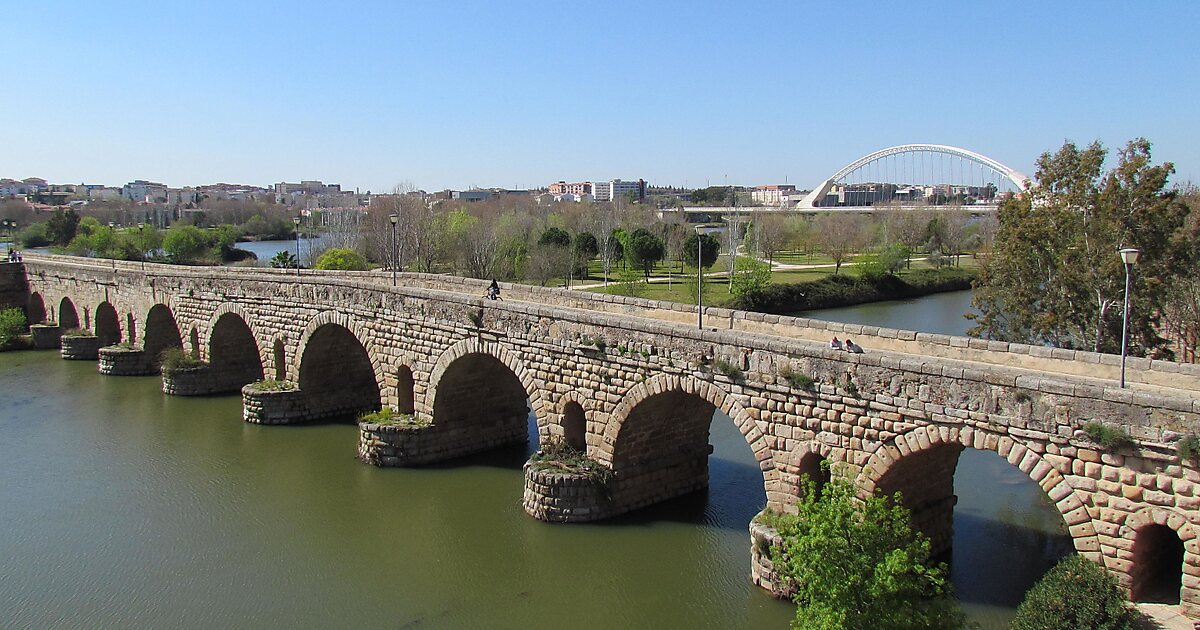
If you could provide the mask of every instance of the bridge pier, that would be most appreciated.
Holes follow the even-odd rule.
[[[523,400],[513,401],[509,407],[491,410],[490,418],[479,418],[476,423],[422,424],[400,423],[395,424],[366,422],[359,424],[360,436],[358,447],[358,458],[365,463],[382,467],[400,467],[424,465],[453,459],[502,447],[528,443],[527,425],[528,409]]]
[[[61,335],[60,353],[62,358],[66,360],[80,360],[97,361],[102,341],[96,336],[89,333],[80,335]]]
[[[34,349],[61,349],[62,328],[55,324],[36,323],[30,326],[30,331]]]
[[[241,391],[243,400],[243,420],[248,423],[257,424],[292,424],[312,419],[308,411],[303,394],[293,382],[276,382],[270,385],[255,383],[244,386]]]
[[[159,367],[147,355],[142,348],[116,346],[101,347],[98,352],[98,369],[101,374],[109,376],[142,376],[153,375],[159,372]]]

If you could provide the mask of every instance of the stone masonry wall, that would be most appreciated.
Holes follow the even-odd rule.
[[[563,435],[562,418],[567,403],[581,404],[587,422],[587,454],[622,477],[624,441],[637,433],[621,431],[643,400],[672,391],[726,413],[746,438],[762,471],[769,507],[784,511],[795,500],[794,461],[812,453],[833,462],[835,474],[853,479],[862,492],[872,492],[892,467],[909,457],[944,444],[995,451],[1041,486],[1063,516],[1079,551],[1103,562],[1128,588],[1135,558],[1131,547],[1137,531],[1161,521],[1185,542],[1184,572],[1200,576],[1200,495],[1197,462],[1180,462],[1174,444],[1183,435],[1200,432],[1200,367],[1139,359],[1130,363],[1131,389],[1121,389],[1113,379],[1112,357],[859,327],[851,334],[868,352],[856,356],[826,347],[832,330],[774,316],[710,311],[705,321],[729,328],[699,331],[683,308],[581,294],[504,287],[504,302],[483,301],[473,285],[455,282],[405,274],[405,286],[395,288],[372,274],[304,272],[299,278],[264,270],[187,269],[151,264],[145,272],[119,263],[115,273],[107,266],[31,256],[26,261],[30,285],[50,305],[67,296],[79,304],[110,303],[137,323],[158,302],[169,306],[182,331],[196,330],[202,356],[212,324],[221,313],[235,312],[250,326],[263,366],[275,364],[273,348],[280,341],[288,374],[297,374],[307,346],[321,326],[336,325],[350,331],[367,352],[382,405],[397,405],[397,372],[411,369],[415,415],[431,423],[437,415],[439,385],[456,360],[473,352],[493,357],[510,371],[528,397],[543,438]],[[1093,420],[1119,427],[1131,434],[1135,448],[1108,452],[1091,443],[1080,429]],[[627,461],[667,462],[670,445],[649,441]],[[1189,577],[1182,592],[1186,611],[1200,612],[1200,587]],[[788,371],[812,378],[812,387],[795,387],[782,375]],[[719,360],[738,369],[729,375],[711,367]]]
[[[0,310],[11,308],[19,308],[24,312],[28,304],[29,296],[25,270],[23,264],[17,263],[0,262]]]

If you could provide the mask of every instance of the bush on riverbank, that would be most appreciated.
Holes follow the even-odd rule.
[[[912,298],[942,292],[970,289],[976,274],[973,270],[958,268],[937,270],[919,270],[908,273],[902,277],[891,274],[871,275],[865,278],[855,278],[845,275],[834,275],[815,281],[790,284],[772,284],[760,289],[748,291],[732,300],[728,305],[734,309],[771,313],[785,313],[814,309],[838,307],[878,301]]]
[[[1065,559],[1047,573],[1026,595],[1010,625],[1011,630],[1038,630],[1044,628],[1103,630],[1127,630],[1133,627],[1134,614],[1114,579],[1103,568],[1075,553]]]
[[[26,319],[22,309],[10,308],[8,309],[0,310],[0,350],[4,350],[11,349],[18,345],[18,339],[24,332],[26,328]]]

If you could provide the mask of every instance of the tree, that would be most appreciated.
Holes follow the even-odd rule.
[[[360,254],[352,249],[342,248],[328,248],[317,260],[314,267],[321,270],[365,271],[367,267],[366,259]]]
[[[272,268],[282,268],[293,269],[299,266],[298,260],[295,255],[285,250],[281,250],[274,255],[270,260],[269,263]]]
[[[643,228],[638,228],[629,234],[626,255],[631,264],[643,270],[645,279],[649,281],[649,274],[655,263],[663,259],[665,255],[665,247],[661,239]]]
[[[1125,276],[1118,249],[1135,246],[1142,252],[1135,269],[1130,301],[1130,354],[1164,357],[1172,354],[1157,325],[1171,285],[1180,278],[1180,259],[1186,255],[1186,243],[1176,239],[1188,211],[1175,192],[1165,188],[1173,167],[1170,163],[1152,166],[1149,142],[1139,138],[1120,151],[1116,168],[1103,174],[1106,151],[1097,141],[1082,149],[1068,142],[1055,154],[1044,153],[1038,161],[1036,183],[1025,195],[1008,199],[999,207],[999,226],[993,253],[983,267],[973,302],[979,313],[970,334],[992,339],[1112,353],[1120,350]]]
[[[695,263],[697,248],[697,240],[700,240],[700,265],[705,269],[711,267],[719,259],[720,251],[720,241],[708,234],[693,234],[684,241],[681,251],[682,258],[692,264]]]
[[[209,246],[209,241],[205,233],[195,226],[182,224],[175,224],[167,231],[162,243],[165,251],[172,262],[179,264],[184,264],[193,262],[201,256]],[[150,250],[144,249],[140,251],[146,252]]]
[[[539,238],[538,244],[565,248],[570,246],[571,242],[571,238],[568,232],[561,228],[552,226],[547,228],[543,232]]]
[[[813,480],[806,479],[806,493],[799,503],[797,516],[779,516],[777,528],[782,539],[782,548],[772,548],[772,561],[784,579],[798,587],[793,600],[798,606],[792,628],[815,629],[885,628],[896,629],[962,628],[965,620],[950,597],[944,566],[931,564],[929,541],[910,526],[908,512],[896,497],[873,496],[860,501],[850,480],[835,479],[825,484],[819,493]]]
[[[67,246],[75,236],[81,219],[74,209],[62,210],[57,208],[47,222],[46,231],[47,237],[53,245]]]
[[[1130,630],[1134,616],[1114,578],[1098,565],[1077,554],[1073,554],[1063,560],[1046,574],[1026,595],[1010,625],[1010,630],[1039,630],[1050,628],[1065,630]]]
[[[850,255],[860,249],[865,241],[866,222],[860,214],[835,213],[821,215],[816,219],[815,236],[820,248],[832,258],[835,264],[835,275],[840,272],[840,268]]]

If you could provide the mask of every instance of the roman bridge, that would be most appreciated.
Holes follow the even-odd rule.
[[[1078,551],[1106,566],[1136,598],[1176,588],[1185,612],[1200,617],[1200,467],[1179,455],[1176,444],[1200,432],[1200,366],[1130,358],[1128,389],[1118,387],[1119,357],[1006,343],[707,308],[704,330],[697,329],[695,307],[518,285],[503,286],[503,302],[482,299],[486,282],[407,273],[394,288],[388,274],[188,267],[28,255],[23,265],[0,264],[0,298],[25,306],[38,345],[60,348],[65,358],[97,358],[102,374],[156,374],[159,351],[176,346],[204,363],[164,372],[164,392],[183,395],[241,391],[247,422],[287,424],[389,409],[396,417],[360,424],[359,458],[380,466],[421,465],[526,440],[530,411],[542,445],[564,442],[598,463],[602,475],[535,462],[527,463],[523,506],[533,517],[553,522],[601,519],[707,487],[708,429],[715,410],[727,415],[745,437],[760,467],[769,510],[788,511],[800,494],[802,477],[822,478],[821,461],[831,462],[832,474],[851,478],[862,493],[900,491],[917,524],[941,550],[950,545],[956,459],[967,448],[995,451],[1039,485],[1062,516]],[[1127,444],[1102,447],[1082,429],[1092,422],[1130,436]],[[754,543],[755,582],[779,592],[769,566]],[[851,336],[867,352],[854,354],[831,350],[827,339]],[[752,536],[769,540],[772,533],[755,523]]]

